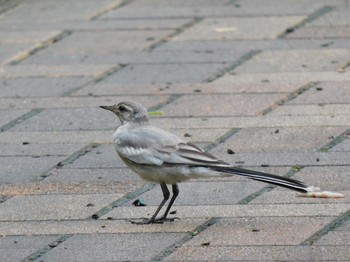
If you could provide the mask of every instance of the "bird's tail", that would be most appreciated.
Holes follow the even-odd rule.
[[[255,180],[272,184],[283,187],[303,193],[308,193],[314,190],[314,187],[305,185],[303,182],[293,179],[286,177],[279,176],[271,174],[235,167],[219,166],[211,166],[210,169],[222,173],[227,173],[246,177]]]

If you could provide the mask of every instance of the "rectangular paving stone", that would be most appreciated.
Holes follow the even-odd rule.
[[[57,143],[57,141],[60,141],[60,144],[71,144],[78,143],[82,144],[95,143],[108,143],[112,142],[113,129],[110,131],[46,131],[48,132],[43,131],[17,132],[13,131],[0,133],[0,143],[9,143],[20,144],[24,143],[43,144]]]
[[[39,65],[24,65],[8,66],[4,66],[0,68],[0,77],[14,78],[19,77],[90,77],[99,77],[110,70],[117,67],[116,65],[80,65],[59,65],[55,66]]]
[[[33,156],[24,156],[22,157],[0,157],[0,182],[5,183],[26,182],[31,180],[37,177],[42,173],[55,165],[65,157],[51,156],[39,156],[41,157]]]
[[[185,233],[193,230],[198,226],[205,222],[205,219],[185,219],[181,221],[177,220],[172,223],[156,224],[152,224],[144,227],[130,223],[129,221],[121,220],[90,220],[58,221],[31,221],[9,222],[0,222],[1,235],[7,235],[5,237],[21,235],[51,235],[74,234],[123,234],[146,233],[146,234],[153,233]]]
[[[293,38],[289,38],[289,33],[286,38],[270,39],[259,39],[259,41],[247,39],[239,41],[232,40],[232,41],[209,40],[193,41],[170,41],[156,47],[152,52],[176,51],[180,51],[184,52],[189,51],[205,51],[232,50],[239,52],[248,52],[252,50],[279,50],[302,49],[320,49],[347,48],[349,45],[349,39],[343,38],[323,39]],[[290,36],[294,36],[291,32]],[[299,31],[295,30],[296,34]],[[300,30],[305,27],[297,29]]]
[[[0,156],[36,156],[34,157],[41,156],[67,156],[77,151],[81,148],[87,144],[77,144],[79,143],[69,144],[52,143],[48,144],[32,144],[26,141],[21,142],[23,143],[0,143],[1,151]]]
[[[22,64],[74,64],[78,63],[89,64],[148,64],[171,63],[227,63],[237,61],[242,54],[241,52],[224,50],[224,51],[201,52],[197,51],[191,52],[180,52],[176,51],[162,52],[148,52],[144,51],[138,52],[110,53],[106,52],[97,54],[89,51],[85,54],[78,53],[75,55],[56,53],[45,54],[42,52],[36,56],[32,56],[25,60]]]
[[[172,30],[147,30],[143,31],[139,30],[137,31],[99,31],[75,32],[60,41],[37,54],[35,56],[62,55],[68,55],[75,56],[79,55],[100,54],[102,55],[120,52],[140,51],[150,46],[173,32]]]
[[[348,26],[307,26],[305,27],[299,28],[290,34],[289,33],[286,37],[290,39],[311,38],[327,39],[336,38],[349,38],[350,36],[350,27]]]
[[[92,96],[76,97],[72,97],[68,96],[62,97],[37,97],[15,98],[11,97],[5,98],[0,98],[0,108],[7,109],[28,109],[43,108],[60,109],[86,108],[92,108],[97,109],[101,105],[109,105],[117,103],[128,100],[133,100],[137,101],[142,104],[147,108],[163,103],[167,102],[170,96],[164,95],[160,95],[156,97],[148,95],[140,96],[133,96],[129,95],[121,96],[98,96],[90,95]]]
[[[83,86],[93,79],[92,78],[86,77],[78,77],[56,78],[41,78],[23,77],[25,78],[5,79],[0,82],[0,86],[1,90],[0,97],[38,97],[59,96]]]
[[[45,41],[46,41],[57,36],[63,32],[59,31],[23,31],[25,32],[19,31],[14,31],[10,32],[2,31],[0,33],[0,43],[20,44],[23,43],[39,43]]]
[[[165,129],[175,128],[181,126],[184,128],[235,128],[260,127],[287,127],[310,126],[322,127],[325,126],[343,126],[347,127],[350,120],[349,115],[311,115],[283,116],[267,115],[265,116],[235,116],[237,117],[227,116],[225,118],[215,117],[198,117],[176,118],[157,117],[152,120],[153,123]]]
[[[249,17],[211,18],[207,18],[173,38],[172,41],[210,40],[226,40],[249,39],[271,39],[276,38],[288,28],[300,22],[306,18],[302,16],[290,16],[288,17]]]
[[[208,261],[219,260],[252,261],[272,260],[289,261],[297,261],[328,260],[332,261],[337,260],[344,261],[349,260],[348,246],[285,246],[244,246],[240,247],[234,246],[204,247],[183,247],[179,248],[172,254],[165,259],[165,261]]]
[[[133,261],[148,260],[152,260],[152,258],[170,246],[179,241],[186,235],[183,233],[152,233],[148,234],[107,234],[99,235],[95,234],[89,235],[75,235],[66,241],[50,251],[40,258],[45,261],[60,261],[64,260],[73,261],[96,261],[100,260],[107,261],[125,261],[129,260]],[[131,247],[129,243],[133,243]]]
[[[167,116],[193,116],[197,117],[200,116],[204,117],[211,116],[244,116],[255,115],[271,105],[282,99],[286,95],[280,94],[213,94],[209,95],[182,96],[173,102],[161,108]]]
[[[341,115],[348,114],[349,111],[350,113],[350,105],[348,104],[316,104],[318,105],[313,104],[309,105],[309,104],[302,105],[291,104],[287,105],[279,106],[270,113],[268,114],[279,115],[338,115],[343,114]]]
[[[345,131],[345,128],[338,127],[299,127],[277,128],[246,128],[241,130],[222,143],[213,150],[211,151],[215,154],[217,152],[225,152],[229,149],[233,150],[235,153],[260,152],[286,152],[307,151],[319,148],[329,142],[341,133]]]
[[[7,236],[3,233],[3,237],[0,237],[0,243],[1,261],[6,262],[19,261],[24,259],[28,256],[40,249],[46,246],[57,239],[57,236]]]
[[[120,0],[116,1],[110,0],[102,0],[98,2],[92,1],[75,2],[73,3],[69,1],[63,1],[59,3],[54,1],[50,1],[50,8],[48,8],[48,3],[39,1],[31,3],[22,3],[15,9],[10,12],[5,13],[3,19],[6,19],[8,21],[40,21],[44,22],[49,21],[80,20],[88,19],[104,11],[117,7],[121,2]]]
[[[97,30],[145,30],[176,29],[185,25],[193,21],[193,18],[173,18],[169,19],[140,19],[130,20],[132,19],[124,20],[101,20],[97,19],[91,20],[81,20],[77,23],[78,22],[73,20],[59,21],[45,21],[45,23],[38,21],[32,21],[29,24],[28,21],[10,21],[4,20],[0,25],[0,29],[4,31],[6,30],[10,31],[15,30],[52,30],[85,31],[90,30],[90,31]]]
[[[336,71],[342,66],[348,62],[347,58],[350,54],[350,51],[345,49],[332,49],[330,50],[299,50],[277,51],[263,51],[235,69],[234,72],[238,74],[266,73],[287,72],[319,72]]]
[[[121,197],[122,194],[115,193],[113,194],[88,194],[80,195],[76,194],[72,195],[44,195],[22,196],[15,196],[2,203],[0,206],[0,221],[19,221],[42,220],[61,220],[82,219],[86,219],[99,210]]]
[[[302,94],[294,99],[288,102],[288,104],[345,104],[350,103],[350,90],[349,81],[346,82],[342,81],[338,81],[334,82],[322,82],[313,87],[306,91]]]
[[[163,64],[141,65],[128,65],[102,81],[101,84],[146,84],[169,83],[195,83],[202,82],[217,74],[220,70],[226,66],[225,64],[213,63],[190,64],[186,63],[187,64]],[[175,75],[174,72],[178,72]]]
[[[176,215],[181,218],[198,218],[221,217],[237,218],[246,217],[269,217],[273,216],[280,217],[296,217],[319,216],[337,216],[349,210],[350,204],[302,204],[304,205],[296,204],[277,204],[255,205],[206,205],[184,206],[177,206],[175,202],[173,209],[177,210]],[[148,206],[144,207],[119,207],[114,209],[103,217],[112,217],[118,219],[124,219],[148,217],[155,212],[156,206]]]
[[[220,220],[183,245],[184,247],[193,246],[200,246],[204,243],[210,243],[210,247],[217,246],[265,246],[288,245],[298,245],[332,221],[335,217],[251,217],[245,218],[225,218]]]

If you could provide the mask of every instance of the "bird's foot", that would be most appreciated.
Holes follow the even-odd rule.
[[[163,224],[165,222],[172,222],[176,220],[181,220],[180,218],[176,217],[170,218],[163,217],[159,218],[151,219],[146,218],[142,218],[139,220],[127,220],[133,224],[141,225],[154,224]]]

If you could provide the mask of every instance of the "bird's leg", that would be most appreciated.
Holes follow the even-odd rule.
[[[159,223],[163,223],[163,221],[157,220],[156,217],[162,208],[169,198],[170,197],[170,193],[165,183],[161,183],[160,185],[163,193],[163,199],[162,201],[153,215],[150,219],[145,219],[142,221],[130,221],[131,223],[136,224],[144,224]]]
[[[172,189],[173,195],[165,212],[161,218],[159,218],[159,221],[174,221],[176,219],[180,219],[176,217],[172,218],[167,218],[167,216],[175,200],[179,194],[179,189],[177,184],[173,184],[175,185],[172,185]]]

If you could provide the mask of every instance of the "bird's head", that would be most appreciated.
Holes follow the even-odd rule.
[[[128,101],[124,102],[121,102],[117,104],[109,106],[100,106],[100,108],[111,111],[117,115],[121,122],[123,124],[127,122],[133,122],[138,123],[147,122],[149,119],[148,113],[146,108],[142,105],[136,102],[132,101]]]

